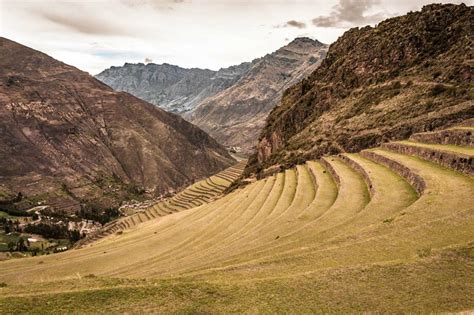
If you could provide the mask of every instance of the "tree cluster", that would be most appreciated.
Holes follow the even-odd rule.
[[[108,208],[104,210],[92,207],[88,206],[90,207],[81,207],[81,210],[76,213],[78,217],[98,222],[102,224],[103,225],[111,221],[120,216],[120,211],[116,208]]]

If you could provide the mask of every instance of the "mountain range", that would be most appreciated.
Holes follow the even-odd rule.
[[[474,6],[431,4],[418,11],[384,21],[373,27],[351,28],[329,47],[313,40],[301,38],[271,54],[235,68],[225,80],[215,79],[217,72],[164,65],[129,65],[113,70],[131,79],[116,77],[116,82],[146,87],[151,76],[165,86],[157,100],[176,107],[179,113],[215,135],[221,143],[251,151],[251,143],[258,139],[255,153],[236,164],[225,148],[203,130],[179,116],[125,92],[120,92],[85,73],[25,46],[0,37],[0,273],[0,314],[120,313],[289,314],[406,313],[472,313],[474,302],[474,107],[473,60]],[[327,24],[366,12],[357,1],[341,1],[331,16],[316,19]],[[304,23],[293,20],[291,25],[305,27]],[[4,208],[14,205],[16,213]]]
[[[279,102],[284,90],[297,82],[317,68],[325,56],[328,46],[310,38],[297,38],[287,45],[270,54],[249,62],[216,71],[197,69],[186,69],[166,64],[126,64],[122,67],[110,67],[95,77],[117,90],[125,91],[161,107],[166,110],[180,114],[187,119],[207,132],[223,145],[235,147],[247,153],[252,152],[267,115]]]
[[[125,91],[162,108],[166,111],[179,114],[183,114],[192,110],[201,102],[208,97],[216,94],[235,83],[250,67],[251,63],[243,63],[239,65],[214,71],[206,69],[193,68],[189,69],[182,68],[178,66],[167,64],[140,63],[136,64],[126,63],[121,67],[113,66],[103,71],[97,75],[95,77],[118,91]]]

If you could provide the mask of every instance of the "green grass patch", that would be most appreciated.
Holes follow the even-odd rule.
[[[11,215],[4,211],[0,211],[0,218],[6,218],[15,221],[15,220],[19,220],[21,222],[28,219],[28,217],[23,216],[19,216]]]
[[[45,314],[82,313],[139,313],[143,312],[172,313],[210,313],[217,314],[240,313],[355,313],[364,312],[391,313],[408,313],[454,312],[472,309],[474,305],[474,297],[470,293],[474,291],[473,246],[468,246],[463,248],[438,252],[429,257],[409,263],[398,263],[325,270],[304,275],[255,281],[249,279],[239,282],[211,282],[189,279],[159,280],[131,279],[114,279],[98,277],[88,277],[80,279],[31,285],[10,285],[0,289],[0,308],[6,313],[24,314],[28,313]]]

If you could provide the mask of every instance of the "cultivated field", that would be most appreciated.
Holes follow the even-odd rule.
[[[203,205],[212,201],[219,197],[231,183],[241,175],[245,165],[245,161],[242,161],[237,164],[208,178],[197,182],[175,195],[160,202],[154,205],[145,211],[112,222],[106,225],[102,230],[95,234],[88,237],[77,244],[76,247],[82,247],[117,232],[134,227],[138,224],[164,216]]]
[[[79,249],[60,254],[0,262],[0,279],[6,286],[0,289],[1,312],[127,312],[205,312],[218,313],[239,312],[288,313],[369,311],[390,312],[473,311],[474,307],[474,227],[473,128],[465,127],[412,136],[411,140],[385,144],[381,147],[354,154],[331,156],[286,170],[216,199],[204,195],[238,176],[241,166],[196,184],[169,200],[139,215],[117,222],[117,229]]]

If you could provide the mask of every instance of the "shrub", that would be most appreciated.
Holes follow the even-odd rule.
[[[383,223],[389,223],[393,222],[394,218],[388,218],[384,220],[383,219]]]
[[[445,92],[446,88],[443,84],[437,84],[431,89],[430,94],[432,96],[437,96]]]
[[[134,195],[140,196],[144,194],[145,193],[145,189],[139,185],[135,183],[131,183],[127,185],[127,191],[129,194]]]
[[[422,258],[427,257],[431,255],[431,249],[429,248],[425,248],[417,250],[417,253],[420,258]]]
[[[400,89],[402,87],[400,81],[396,80],[398,81],[394,81],[392,84],[392,89]]]
[[[441,77],[442,72],[441,71],[438,71],[434,72],[432,76],[434,80],[435,79],[439,77],[440,75]]]

